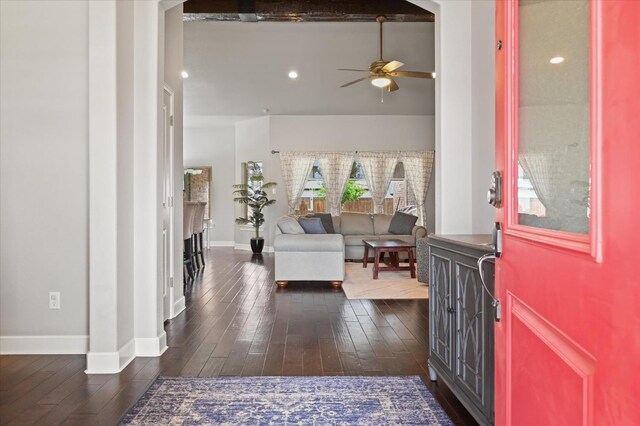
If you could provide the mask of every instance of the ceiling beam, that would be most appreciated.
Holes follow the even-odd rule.
[[[370,0],[366,1],[350,0],[307,0],[303,1],[287,0],[189,0],[184,3],[185,21],[209,20],[216,21],[241,21],[310,22],[374,22],[377,15],[385,15],[390,22],[434,22],[434,14],[403,0]]]

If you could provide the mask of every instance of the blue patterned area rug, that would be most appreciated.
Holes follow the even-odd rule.
[[[121,425],[421,425],[452,425],[450,419],[419,377],[351,377],[343,376],[321,377],[265,377],[158,378],[130,411],[123,418]]]

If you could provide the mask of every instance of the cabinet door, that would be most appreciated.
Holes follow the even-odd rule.
[[[453,369],[452,360],[453,330],[453,306],[452,283],[450,252],[431,247],[430,264],[430,347],[431,354],[430,361],[451,374]]]
[[[492,396],[490,390],[492,369],[490,365],[492,358],[490,351],[491,341],[491,335],[490,330],[492,318],[492,309],[482,285],[475,258],[458,255],[454,258],[455,285],[454,293],[456,322],[455,327],[455,341],[454,380],[458,388],[465,393],[468,397],[483,413],[491,414]],[[493,274],[486,265],[485,270],[485,279],[491,279]]]

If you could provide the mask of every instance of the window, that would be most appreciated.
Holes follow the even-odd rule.
[[[412,214],[417,214],[415,197],[409,187],[405,177],[404,167],[401,161],[396,166],[387,194],[384,206],[384,213],[391,216],[396,211],[401,211]]]
[[[298,208],[295,212],[296,215],[304,215],[314,213],[323,213],[327,211],[324,200],[321,195],[322,183],[322,177],[319,166],[319,161],[315,161],[311,172],[307,180],[300,204]]]
[[[518,164],[518,203],[519,213],[522,213],[539,217],[544,217],[546,214],[546,209],[536,194],[534,187],[529,177],[525,174],[524,170],[520,164]]]
[[[368,191],[368,187],[362,167],[358,161],[355,161],[352,166],[352,171],[343,196],[342,212],[373,213],[373,203],[370,195]]]
[[[351,175],[343,196],[342,212],[374,213],[374,203],[368,190],[368,185],[362,167],[359,162],[355,161],[352,168]],[[391,215],[398,210],[408,212],[412,214],[416,214],[416,204],[415,199],[407,184],[402,163],[397,164],[394,175],[389,186],[384,205],[384,213]],[[317,160],[307,180],[300,204],[295,214],[300,215],[315,213],[323,213],[328,211],[323,194],[324,190],[321,171]]]

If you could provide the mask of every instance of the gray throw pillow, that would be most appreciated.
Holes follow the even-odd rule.
[[[300,225],[304,230],[306,234],[325,234],[327,233],[325,229],[322,224],[321,218],[317,218],[299,217],[298,221]]]
[[[334,228],[333,223],[332,217],[330,213],[316,213],[314,214],[309,214],[305,217],[310,218],[320,218],[323,226],[327,234],[334,234],[336,233]]]
[[[401,212],[396,212],[393,217],[390,223],[388,231],[390,234],[401,235],[410,235],[416,222],[418,219],[418,217]]]
[[[280,219],[277,225],[280,230],[283,234],[304,234],[305,232],[296,219],[296,218],[289,216]]]

